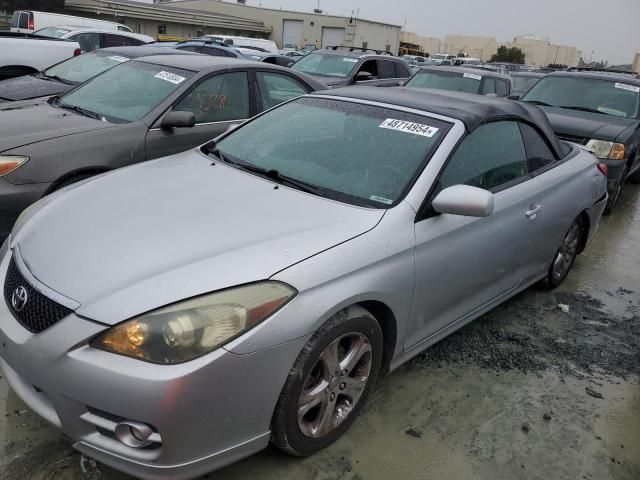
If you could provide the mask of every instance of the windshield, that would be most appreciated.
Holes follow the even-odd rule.
[[[436,119],[373,106],[356,104],[344,101],[304,97],[277,108],[247,124],[219,142],[216,146],[223,157],[266,170],[276,170],[279,174],[320,189],[324,196],[349,203],[377,208],[387,208],[399,200],[431,156],[441,138],[446,134],[450,125]]]
[[[426,88],[430,88],[471,93],[478,93],[482,76],[478,74],[441,71],[421,70],[408,81],[406,87]]]
[[[96,113],[107,121],[118,122],[129,122],[139,120],[151,111],[192,76],[193,72],[157,65],[134,61],[129,61],[110,69],[62,97],[61,101],[66,105],[78,107]]]
[[[42,36],[52,38],[60,38],[64,35],[70,32],[70,30],[62,28],[56,27],[48,27],[41,29],[34,32],[34,35]]]
[[[44,71],[45,75],[51,77],[57,77],[65,81],[76,83],[82,83],[106,70],[129,60],[128,57],[105,52],[92,52],[77,56],[51,67]]]
[[[548,106],[570,108],[626,118],[638,118],[640,99],[640,86],[624,83],[624,81],[607,80],[579,77],[548,76],[540,80],[521,100]]]
[[[512,95],[522,95],[528,91],[534,85],[540,80],[540,77],[518,76],[512,76],[511,80],[512,84]]]
[[[343,56],[334,54],[322,53],[311,53],[297,62],[291,68],[298,71],[312,75],[346,78],[354,68],[358,62],[358,58]]]

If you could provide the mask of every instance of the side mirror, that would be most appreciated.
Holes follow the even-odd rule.
[[[361,71],[357,73],[355,78],[355,82],[358,82],[369,81],[373,79],[373,75],[369,72],[363,71]]]
[[[171,130],[175,128],[190,128],[195,126],[196,122],[195,115],[193,112],[183,111],[171,111],[164,116],[159,127],[164,130]]]
[[[513,100],[515,101],[520,100],[520,95],[511,95],[507,97],[509,100]]]
[[[443,190],[438,194],[432,202],[433,209],[438,213],[474,217],[486,217],[492,215],[494,208],[494,197],[491,192],[479,188],[466,185],[454,185]]]

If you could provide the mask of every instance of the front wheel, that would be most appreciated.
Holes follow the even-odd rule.
[[[632,184],[640,184],[640,168],[628,177],[628,182]]]
[[[583,222],[580,218],[575,220],[565,235],[558,249],[548,270],[547,276],[541,281],[543,288],[550,290],[558,287],[565,280],[573,265],[577,256],[581,240],[584,234],[584,227]]]
[[[272,443],[288,454],[299,456],[308,456],[328,446],[336,440],[349,428],[361,411],[371,390],[375,385],[382,364],[383,337],[379,324],[369,312],[359,306],[352,306],[334,316],[319,330],[314,334],[300,354],[289,375],[277,404],[272,424]]]
[[[625,166],[621,176],[616,186],[615,191],[611,195],[605,208],[604,213],[606,215],[611,215],[617,204],[620,198],[623,188],[627,174],[628,168],[629,167]]]

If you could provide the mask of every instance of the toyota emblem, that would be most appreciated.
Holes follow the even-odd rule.
[[[22,286],[18,286],[14,291],[11,300],[12,306],[15,311],[18,312],[22,311],[25,307],[27,303],[28,299],[28,291]]]

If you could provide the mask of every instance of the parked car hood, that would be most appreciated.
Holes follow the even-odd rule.
[[[75,86],[66,84],[53,80],[47,80],[33,76],[23,76],[0,81],[0,100],[12,101],[23,100],[62,94],[67,92]]]
[[[581,137],[589,139],[593,138],[613,141],[625,130],[630,126],[634,124],[637,120],[596,113],[577,111],[554,107],[539,107],[544,110],[548,117],[553,129],[557,134],[562,135],[562,134]]]
[[[0,152],[6,151],[37,142],[59,137],[100,129],[112,127],[113,124],[89,118],[67,110],[53,107],[46,100],[40,99],[0,104]]]
[[[209,158],[196,150],[118,170],[46,197],[28,212],[29,220],[15,228],[12,240],[32,274],[50,288],[81,304],[76,313],[101,322],[111,324],[183,299],[229,287],[265,279],[294,264],[372,229],[383,216],[384,211],[352,206],[282,186],[276,189],[273,182],[223,164],[213,166]]]

